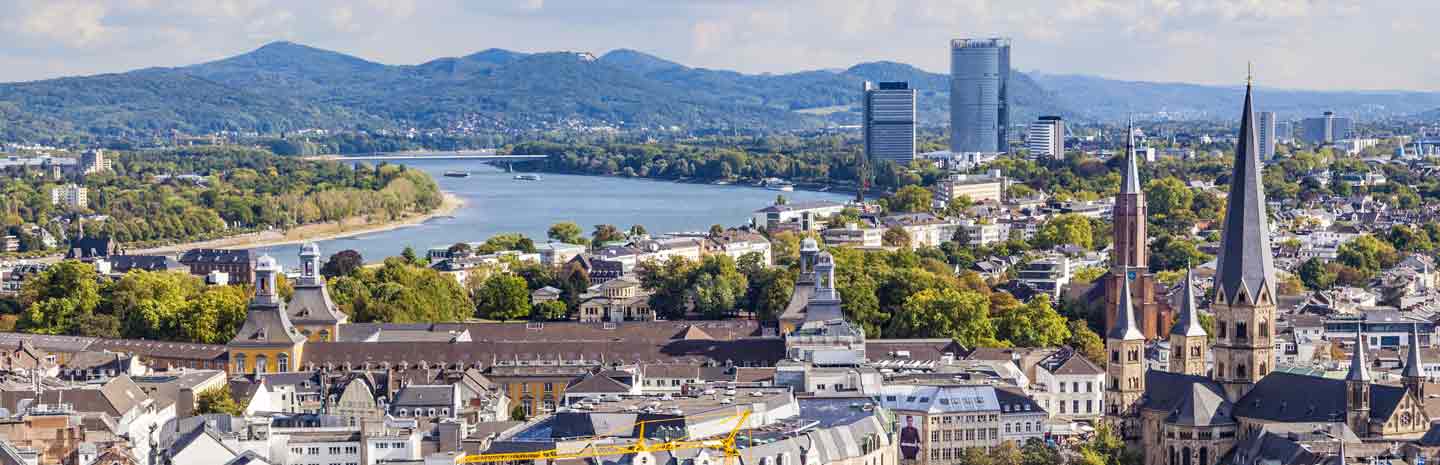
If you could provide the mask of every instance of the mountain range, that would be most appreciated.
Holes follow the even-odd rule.
[[[308,128],[345,129],[443,128],[488,133],[509,133],[604,126],[626,129],[691,129],[739,128],[789,130],[859,123],[858,102],[862,81],[906,80],[918,91],[918,114],[922,125],[943,126],[948,122],[949,76],[894,62],[867,62],[842,70],[820,70],[781,74],[751,74],[691,67],[633,50],[615,50],[598,57],[582,52],[525,53],[496,49],[412,65],[391,65],[289,42],[274,42],[247,53],[215,61],[176,68],[148,68],[128,72],[0,84],[0,138],[46,143],[72,137],[129,138],[224,131],[273,133]],[[1241,91],[1239,87],[1122,81],[1089,76],[1013,72],[1009,90],[1013,100],[1012,123],[1020,123],[1046,113],[1081,121],[1114,120],[1129,112],[1146,117],[1225,120],[1233,117]],[[1440,107],[1440,92],[1324,92],[1263,89],[1257,92],[1258,107],[1294,117],[1330,110],[1365,118],[1411,115]]]

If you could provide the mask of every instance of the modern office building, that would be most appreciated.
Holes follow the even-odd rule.
[[[1332,112],[1327,111],[1320,117],[1303,119],[1301,125],[1301,138],[1303,142],[1316,145],[1332,144],[1336,141],[1350,138],[1352,123],[1349,118],[1338,117]]]
[[[1041,116],[1038,120],[1030,124],[1027,131],[1026,142],[1030,157],[1037,159],[1044,159],[1048,158],[1059,159],[1064,159],[1064,148],[1065,126],[1061,116]]]
[[[1008,151],[1009,102],[1008,95],[1011,42],[1009,38],[989,38],[985,39],[956,39],[951,42],[951,115],[950,148],[953,153],[995,153]]]
[[[1257,112],[1258,150],[1258,155],[1261,160],[1270,160],[1274,158],[1275,152],[1277,121],[1275,112]]]
[[[908,164],[915,158],[916,148],[916,91],[905,82],[881,82],[877,84],[867,81],[863,84],[864,100],[864,113],[863,122],[865,149],[866,155],[872,159],[893,161],[902,164]]]
[[[1275,126],[1276,142],[1280,144],[1291,144],[1294,140],[1294,122],[1288,121],[1276,121]]]

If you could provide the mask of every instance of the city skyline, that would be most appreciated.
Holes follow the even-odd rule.
[[[1230,85],[1241,79],[1231,71],[1246,61],[1256,61],[1265,87],[1328,90],[1396,89],[1440,90],[1439,53],[1425,49],[1420,18],[1440,6],[1419,2],[1361,5],[1351,2],[1177,2],[1100,0],[1017,6],[987,3],[865,1],[822,7],[804,2],[669,2],[638,9],[635,1],[516,0],[475,4],[434,1],[278,4],[264,0],[233,0],[205,6],[155,1],[61,1],[3,0],[0,9],[17,12],[0,21],[0,34],[11,47],[0,61],[0,81],[8,82],[198,63],[238,54],[275,40],[289,40],[392,64],[413,64],[444,56],[458,56],[493,47],[524,51],[637,49],[691,66],[732,69],[748,73],[784,73],[841,67],[874,60],[906,62],[934,72],[948,68],[944,44],[953,38],[1007,36],[1026,52],[1015,57],[1015,68],[1061,74],[1085,74],[1130,80]],[[1230,44],[1248,54],[1218,55],[1213,51]],[[1336,56],[1358,57],[1349,66],[1336,66]],[[1144,57],[1138,67],[1131,57]]]

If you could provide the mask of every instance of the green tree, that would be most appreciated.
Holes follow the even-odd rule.
[[[690,295],[696,310],[709,318],[719,318],[734,312],[744,295],[748,284],[745,276],[740,273],[734,260],[725,255],[713,255],[704,258],[696,272],[690,287]]]
[[[178,323],[189,308],[191,299],[202,289],[203,284],[198,277],[184,273],[157,271],[133,271],[122,277],[115,285],[111,295],[111,312],[122,322],[125,334],[137,338],[165,340],[175,337]]]
[[[1434,246],[1428,234],[1423,230],[1419,228],[1413,228],[1407,225],[1393,225],[1388,234],[1387,241],[1400,251],[1409,252],[1429,252],[1433,250]]]
[[[1308,288],[1314,290],[1323,290],[1330,289],[1334,284],[1337,278],[1336,274],[1330,271],[1323,260],[1316,258],[1312,258],[1303,262],[1297,273],[1303,284]]]
[[[201,391],[196,396],[196,414],[223,414],[233,416],[243,416],[245,412],[243,407],[234,400],[227,386],[223,385]]]
[[[87,319],[95,310],[101,300],[96,275],[91,265],[74,261],[63,261],[52,266],[43,272],[29,279],[21,286],[19,302],[26,309],[16,323],[16,328],[22,331],[40,334],[71,334],[76,332],[76,324]]]
[[[551,225],[547,232],[547,237],[554,241],[571,244],[583,245],[587,242],[583,236],[583,232],[579,225],[573,222],[561,222]]]
[[[205,289],[195,298],[188,303],[187,310],[174,322],[179,340],[192,342],[214,344],[224,344],[233,339],[236,333],[244,323],[248,299],[244,288],[240,286],[213,286]]]
[[[684,317],[689,296],[690,286],[697,268],[695,263],[683,257],[671,256],[664,261],[648,260],[640,263],[637,267],[637,274],[641,281],[642,286],[653,292],[647,301],[657,315],[669,319],[680,319]]]
[[[930,191],[922,187],[914,185],[910,185],[901,188],[886,200],[885,204],[889,210],[899,212],[908,212],[913,213],[930,211],[931,202],[933,197]]]
[[[469,243],[459,242],[450,246],[447,250],[448,257],[459,258],[468,257],[472,255],[474,249]]]
[[[1356,269],[1368,276],[1393,265],[1401,258],[1393,246],[1366,233],[1340,246],[1338,252],[1337,262]]]
[[[598,246],[608,242],[621,241],[625,239],[624,235],[616,226],[608,224],[596,224],[591,238],[592,244]]]
[[[1054,465],[1063,464],[1064,460],[1060,454],[1059,451],[1046,445],[1043,441],[1037,438],[1031,438],[1025,442],[1021,449],[1022,458],[1021,465]]]
[[[639,224],[635,224],[629,229],[628,234],[631,237],[640,237],[647,236],[648,232],[644,226]]]
[[[1153,215],[1162,215],[1170,217],[1179,215],[1190,218],[1194,218],[1192,210],[1195,193],[1181,180],[1172,176],[1152,180],[1146,185],[1145,190],[1148,211]]]
[[[322,266],[320,273],[327,278],[349,275],[364,265],[364,259],[358,251],[347,249],[331,255],[326,262]]]
[[[477,317],[497,320],[516,320],[525,318],[530,315],[531,306],[529,290],[524,279],[518,276],[508,273],[497,273],[485,280],[483,286],[479,289],[474,297],[477,307]]]
[[[882,235],[882,243],[887,246],[904,248],[908,248],[911,242],[909,234],[902,228],[897,226],[893,226],[885,230]]]
[[[949,337],[968,347],[995,344],[995,327],[989,316],[989,299],[980,293],[949,288],[937,289],[932,288],[921,291],[907,298],[902,311],[895,316],[892,324],[898,337]]]
[[[1010,341],[1013,345],[1024,347],[1046,347],[1064,345],[1071,337],[1071,332],[1064,317],[1054,310],[1048,294],[1040,294],[1024,305],[998,312],[999,316],[996,321],[999,339]]]
[[[1069,343],[1082,355],[1093,362],[1103,365],[1106,360],[1104,343],[1100,336],[1087,325],[1085,321],[1081,320],[1071,320],[1068,324],[1071,335]]]
[[[535,304],[531,312],[532,318],[553,321],[566,319],[568,309],[565,303],[559,300],[552,300]]]
[[[1043,225],[1036,234],[1034,241],[1036,248],[1050,248],[1062,245],[1075,245],[1087,249],[1093,248],[1092,226],[1088,218],[1075,214],[1063,214],[1052,218]]]
[[[1207,261],[1212,257],[1199,250],[1195,241],[1167,234],[1160,234],[1151,246],[1152,253],[1150,259],[1151,269],[1156,271],[1179,270]]]

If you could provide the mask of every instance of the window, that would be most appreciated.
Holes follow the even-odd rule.
[[[393,443],[393,448],[398,449],[404,449],[406,448],[406,444],[402,442],[397,442]]]
[[[381,442],[377,442],[379,443],[375,443],[375,448],[378,449],[387,449],[389,445],[389,443]]]
[[[1118,363],[1120,362],[1120,351],[1116,350],[1111,352],[1111,362]]]
[[[1079,400],[1072,400],[1072,413],[1079,413]]]
[[[544,392],[552,392],[553,390],[553,383],[547,383],[544,383],[543,388]]]
[[[353,454],[358,453],[357,447],[353,446],[349,446],[345,447],[345,453],[349,454]]]
[[[319,447],[309,447],[308,450],[308,454],[311,455],[317,455],[321,452],[320,451]]]
[[[1093,413],[1093,400],[1086,400],[1086,413]]]
[[[1216,326],[1218,334],[1218,338],[1223,339],[1227,337],[1227,322],[1222,320],[1217,322]]]
[[[1089,381],[1087,381],[1085,385],[1086,385],[1086,392],[1093,392],[1093,382]]]
[[[291,453],[294,454],[299,455],[303,455],[305,449],[298,447],[291,449]]]
[[[234,362],[235,366],[234,368],[234,372],[239,373],[246,373],[246,355],[243,353],[236,353]]]
[[[259,374],[265,374],[268,367],[268,358],[264,355],[256,355],[255,360],[254,373]]]
[[[1064,382],[1060,382],[1059,385],[1059,392],[1063,393],[1066,392],[1066,385]]]
[[[282,372],[290,372],[290,364],[289,355],[285,353],[282,353],[277,356],[277,362],[278,364],[277,371]]]
[[[328,453],[332,455],[337,455],[341,453],[341,447],[335,446],[333,447],[329,447],[328,449]]]
[[[1239,340],[1248,340],[1247,326],[1245,322],[1235,322],[1235,338]]]
[[[1072,382],[1072,392],[1079,392],[1079,383],[1077,382]]]
[[[1065,403],[1062,401],[1060,401],[1059,404],[1060,413],[1062,414],[1067,413]]]

